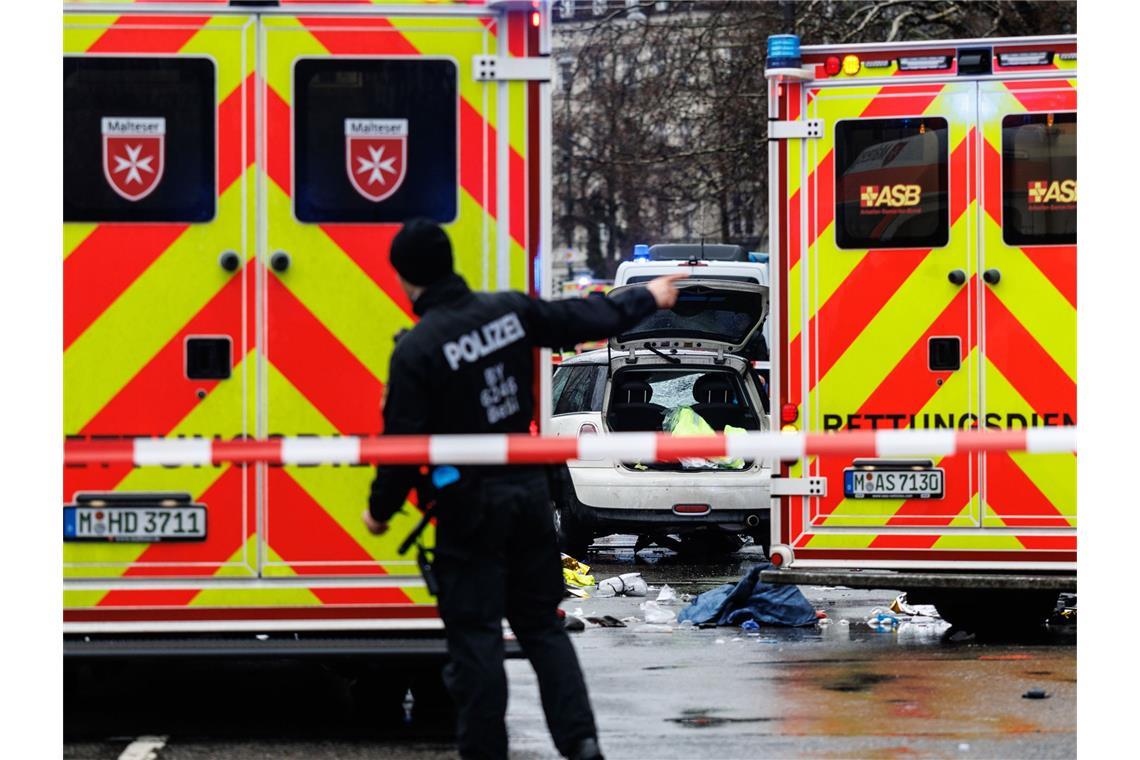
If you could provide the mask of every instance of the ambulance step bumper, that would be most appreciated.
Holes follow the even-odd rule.
[[[418,637],[330,636],[218,636],[65,636],[63,644],[64,659],[99,658],[188,658],[203,657],[232,658],[337,658],[341,657],[394,658],[406,663],[413,661],[431,662],[444,660],[447,654],[446,641],[441,635]],[[516,640],[506,640],[505,645],[506,656],[512,658],[522,657],[522,652]]]
[[[957,589],[1024,590],[1075,592],[1077,588],[1076,574],[943,573],[939,572],[899,572],[878,570],[824,569],[764,570],[760,576],[762,582],[773,584],[786,584],[878,589],[911,590]]]

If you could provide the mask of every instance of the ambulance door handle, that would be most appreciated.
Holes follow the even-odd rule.
[[[287,252],[279,250],[272,254],[270,261],[270,265],[275,272],[282,273],[289,269],[291,262],[291,258]]]
[[[948,273],[948,278],[951,283],[957,286],[965,284],[967,277],[965,272],[961,269],[955,269]]]
[[[986,270],[983,274],[983,278],[985,282],[991,285],[995,285],[998,284],[1001,278],[1001,274],[999,270],[995,268]]]
[[[235,272],[240,267],[241,259],[235,251],[227,250],[220,255],[218,261],[219,265],[227,272]]]

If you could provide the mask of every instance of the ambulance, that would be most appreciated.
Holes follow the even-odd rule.
[[[550,19],[548,3],[493,0],[374,2],[191,0],[134,2],[67,2],[63,20],[64,433],[67,440],[175,439],[189,452],[217,440],[376,434],[394,334],[414,323],[411,308],[388,261],[388,244],[404,219],[425,215],[443,224],[453,240],[457,269],[475,289],[550,290],[536,275],[550,239]],[[393,653],[405,657],[443,655],[442,625],[413,556],[396,552],[421,515],[409,505],[383,538],[369,535],[361,521],[373,468],[229,463],[197,467],[67,466],[62,474],[64,656],[231,654]]]
[[[768,60],[772,347],[772,410],[782,428],[807,432],[1032,428],[1076,425],[1077,40],[1070,36],[800,47],[796,36],[770,37]],[[773,580],[906,589],[912,600],[935,602],[949,622],[975,626],[989,619],[1042,621],[1064,591],[1076,590],[1076,455],[990,452],[923,459],[859,458],[834,453],[786,463],[773,479]]]

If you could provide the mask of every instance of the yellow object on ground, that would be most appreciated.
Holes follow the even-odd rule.
[[[562,560],[564,581],[568,586],[581,587],[592,587],[596,585],[595,577],[589,574],[590,568],[589,566],[566,554],[562,554]]]

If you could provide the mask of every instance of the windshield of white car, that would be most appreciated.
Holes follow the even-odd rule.
[[[620,343],[659,337],[688,338],[723,341],[734,344],[742,343],[754,326],[760,321],[765,297],[757,291],[720,289],[711,287],[695,286],[682,289],[674,306],[669,309],[659,309],[615,339]]]

